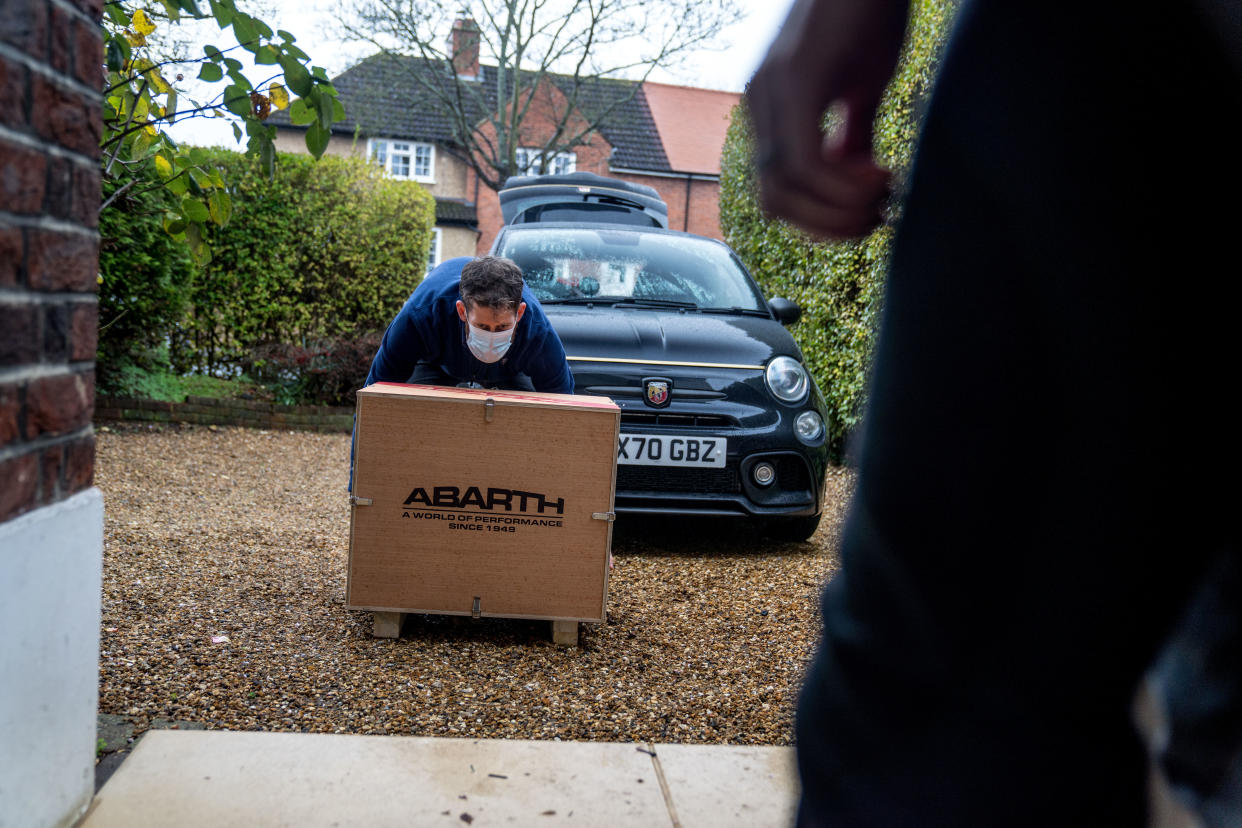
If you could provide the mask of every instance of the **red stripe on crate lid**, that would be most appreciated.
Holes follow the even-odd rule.
[[[472,388],[467,388],[388,382],[377,382],[366,388],[384,387],[398,389],[412,389],[434,391],[444,393],[448,396],[457,395],[472,397],[490,398],[500,401],[528,401],[560,404],[588,408],[616,410],[617,406],[610,399],[584,396],[550,393],[528,393]]]

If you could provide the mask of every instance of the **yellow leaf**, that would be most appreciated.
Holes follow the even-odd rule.
[[[164,178],[168,178],[172,173],[172,167],[170,162],[162,155],[155,155],[155,163],[158,173]]]
[[[163,77],[156,70],[150,70],[146,76],[150,82],[152,87],[156,90],[156,94],[165,94],[171,91],[171,87]]]
[[[276,83],[272,83],[269,89],[269,93],[271,102],[278,110],[282,110],[288,107],[289,103],[289,98],[287,90],[280,84]]]
[[[144,10],[139,9],[134,13],[131,21],[134,29],[139,35],[144,36],[148,35],[155,31],[156,27]]]
[[[144,46],[146,44],[146,40],[143,35],[136,33],[129,29],[124,30],[124,36],[131,46],[136,47]]]

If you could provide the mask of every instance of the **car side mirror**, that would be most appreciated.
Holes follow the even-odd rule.
[[[788,326],[795,323],[800,319],[802,311],[798,304],[790,300],[779,297],[774,297],[768,301],[768,306],[777,320],[783,325]]]

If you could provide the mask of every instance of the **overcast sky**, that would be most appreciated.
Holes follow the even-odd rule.
[[[793,0],[738,0],[748,11],[744,20],[725,32],[723,40],[730,47],[720,52],[703,52],[689,62],[686,68],[674,74],[663,72],[653,73],[651,79],[655,81],[740,92],[754,71],[788,11]],[[311,56],[313,64],[323,66],[330,76],[334,76],[370,52],[366,47],[355,44],[342,44],[333,38],[333,16],[340,4],[331,0],[266,0],[265,4],[278,10],[272,15],[260,14],[260,19],[294,34],[300,47]],[[226,120],[195,118],[172,126],[171,133],[178,142],[207,146],[218,145],[236,149],[231,128]],[[204,35],[217,45],[223,39],[208,32]],[[261,75],[249,72],[251,79],[257,82]]]

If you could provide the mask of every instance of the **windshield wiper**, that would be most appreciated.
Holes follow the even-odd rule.
[[[659,308],[697,309],[698,305],[694,302],[690,302],[652,298],[632,298],[617,302],[618,307]]]
[[[591,296],[581,295],[556,298],[540,299],[540,305],[561,304],[590,304],[613,305],[619,302],[625,301],[627,297],[615,296]]]
[[[745,308],[738,306],[730,307],[707,307],[699,309],[704,313],[747,315],[751,315],[765,318],[769,318],[770,314],[766,311],[750,308]]]

